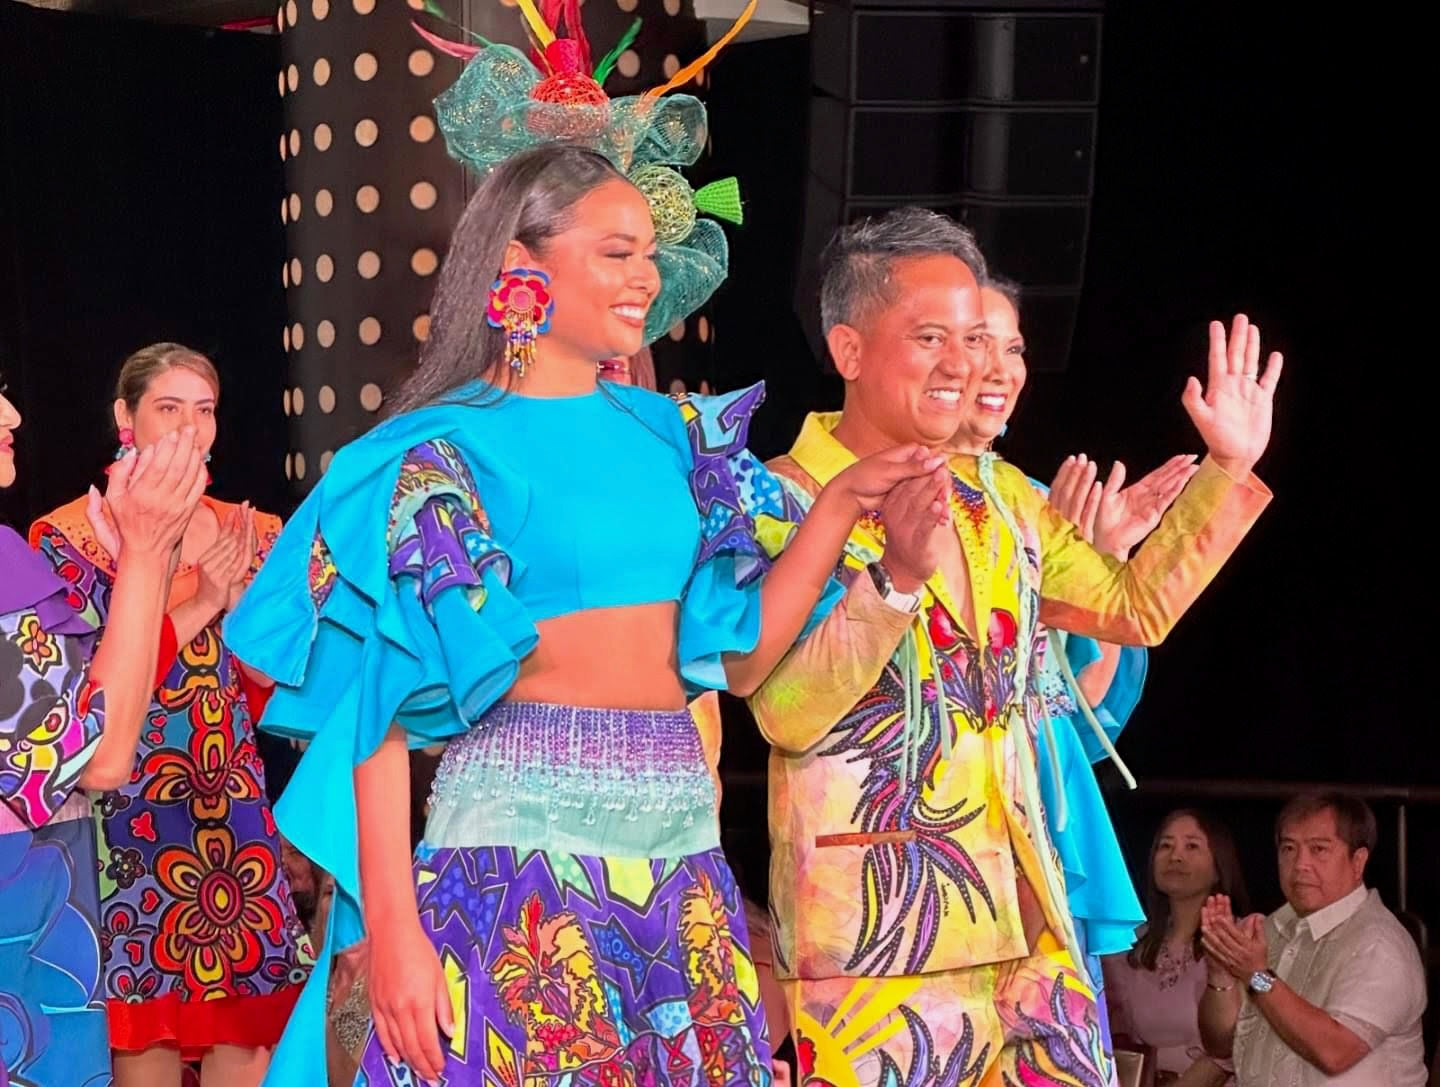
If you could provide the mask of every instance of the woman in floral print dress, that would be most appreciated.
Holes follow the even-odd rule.
[[[246,1087],[258,1084],[307,973],[308,945],[291,901],[254,736],[255,692],[221,639],[220,621],[237,600],[278,534],[279,519],[205,497],[186,531],[168,602],[179,648],[177,660],[155,691],[129,783],[97,796],[104,984],[118,1087],[179,1087],[182,1061],[201,1060],[203,1087]],[[219,379],[207,358],[178,344],[157,344],[131,355],[121,372],[114,412],[123,447],[144,448],[181,425],[193,426],[206,452],[214,441]],[[99,628],[106,624],[114,575],[113,544],[104,525],[92,525],[80,501],[61,508],[32,525],[30,542],[47,558]]]

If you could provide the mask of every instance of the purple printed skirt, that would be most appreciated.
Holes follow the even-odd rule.
[[[457,1087],[769,1087],[770,1053],[738,888],[715,839],[714,792],[690,715],[505,703],[448,748],[437,779],[431,821],[413,866],[420,919],[449,979],[457,1029],[447,1048],[443,1084]],[[419,1077],[387,1060],[372,1029],[360,1061],[359,1087],[415,1085]],[[454,844],[478,807],[487,835],[517,844]],[[429,842],[438,825],[445,845]]]

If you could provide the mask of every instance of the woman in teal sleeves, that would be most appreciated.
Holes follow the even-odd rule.
[[[760,389],[680,404],[645,390],[597,382],[598,362],[638,351],[651,327],[667,328],[700,303],[680,278],[657,269],[655,231],[646,199],[604,156],[570,145],[550,143],[498,164],[471,199],[452,240],[432,309],[432,334],[384,424],[342,450],[288,526],[225,631],[236,653],[277,685],[261,727],[311,741],[276,813],[283,834],[336,878],[336,903],[322,960],[370,931],[369,985],[375,1021],[355,1082],[372,1086],[437,1080],[451,1087],[632,1084],[764,1087],[771,1065],[738,891],[718,846],[713,785],[686,701],[703,689],[753,690],[811,621],[839,597],[832,574],[853,521],[898,481],[940,469],[944,459],[901,447],[861,462],[833,482],[801,526],[774,479],[742,447]],[[267,1082],[286,1086],[324,1082],[324,970],[317,970],[282,1041]],[[409,856],[406,747],[445,741],[423,843]]]

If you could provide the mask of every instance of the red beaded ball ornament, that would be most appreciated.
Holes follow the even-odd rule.
[[[545,47],[545,58],[552,73],[532,89],[531,99],[555,108],[531,110],[526,126],[535,134],[550,139],[564,140],[587,139],[600,135],[609,123],[609,99],[598,82],[585,72],[579,43],[574,39],[556,39]]]

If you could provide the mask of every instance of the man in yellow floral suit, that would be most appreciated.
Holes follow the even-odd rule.
[[[1159,525],[1127,564],[1098,553],[1036,492],[1023,473],[989,452],[1025,380],[1023,353],[1002,351],[986,331],[979,288],[985,264],[968,230],[932,212],[905,208],[840,230],[825,256],[821,314],[829,351],[846,387],[843,413],[810,415],[789,454],[770,464],[803,502],[857,458],[901,442],[953,451],[948,465],[891,493],[884,507],[860,519],[847,547],[845,601],[783,661],[750,703],[773,749],[770,767],[771,890],[777,974],[784,980],[803,1081],[835,1087],[1103,1086],[1113,1081],[1103,1033],[1040,803],[1034,746],[1043,709],[1036,686],[1043,625],[1123,644],[1156,645],[1213,577],[1266,505],[1270,494],[1250,470],[1268,442],[1279,355],[1260,374],[1258,330],[1238,316],[1230,332],[1212,323],[1207,383],[1190,378],[1182,400],[1209,452],[1165,517],[1161,488],[1107,489],[1111,514]]]

